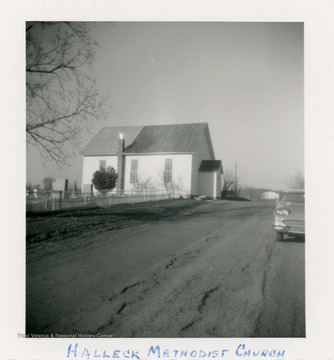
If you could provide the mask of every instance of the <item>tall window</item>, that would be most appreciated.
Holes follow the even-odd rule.
[[[99,163],[99,168],[100,170],[104,170],[106,167],[106,160],[100,160]]]
[[[172,183],[172,159],[166,159],[165,162],[164,178],[164,182],[165,184],[169,184]]]
[[[137,184],[138,182],[138,160],[136,159],[132,160],[131,161],[130,180],[130,183],[133,184]]]

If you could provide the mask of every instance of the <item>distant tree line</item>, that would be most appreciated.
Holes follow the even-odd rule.
[[[55,180],[55,178],[50,176],[45,176],[41,181],[41,183],[35,183],[37,184],[30,183],[30,182],[26,184],[26,191],[28,192],[32,192],[35,190],[39,191],[37,192],[46,191],[52,191],[53,187],[53,183]],[[78,185],[77,180],[73,180],[75,181],[69,182],[68,192],[69,191],[77,191],[80,189]]]

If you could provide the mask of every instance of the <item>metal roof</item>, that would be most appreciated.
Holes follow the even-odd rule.
[[[118,149],[118,144],[119,134],[123,133],[123,137],[125,141],[125,148],[131,145],[138,135],[143,128],[144,127],[105,127],[100,130],[89,142],[84,148],[81,152],[84,155],[89,156],[100,155],[98,156],[107,155],[117,155]]]
[[[200,141],[203,136],[207,137],[208,144],[213,157],[214,155],[207,123],[193,123],[191,124],[155,125],[136,127],[106,127],[100,130],[86,146],[82,151],[82,154],[87,156],[100,155],[117,155],[119,134],[123,132],[125,143],[124,154],[168,153],[190,153],[195,152]]]

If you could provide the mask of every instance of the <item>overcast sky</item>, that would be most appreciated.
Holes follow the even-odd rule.
[[[224,170],[234,171],[237,162],[240,184],[277,189],[286,187],[286,180],[299,170],[304,171],[304,162],[303,37],[303,23],[263,23],[155,22],[92,23],[92,35],[99,43],[96,54],[97,60],[94,64],[97,88],[103,94],[108,96],[108,106],[111,110],[106,120],[95,124],[94,134],[103,126],[170,124],[208,122],[216,158],[222,160]],[[52,163],[44,166],[37,152],[31,147],[27,154],[27,182],[38,183],[46,176],[63,177],[81,184],[82,160],[81,156],[72,159],[73,166],[60,169]]]

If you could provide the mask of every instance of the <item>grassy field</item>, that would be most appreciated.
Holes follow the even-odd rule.
[[[26,239],[28,244],[44,241],[57,241],[57,239],[69,238],[94,231],[99,231],[117,229],[125,227],[131,223],[139,223],[143,221],[157,221],[163,217],[176,215],[182,211],[203,205],[205,202],[191,199],[179,199],[175,200],[165,200],[131,204],[123,204],[105,208],[96,208],[67,210],[50,213],[28,214],[26,220]]]

